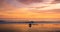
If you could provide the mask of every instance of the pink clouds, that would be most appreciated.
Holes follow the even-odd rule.
[[[4,2],[3,5],[2,5],[2,3],[1,4],[3,7],[0,9],[0,19],[16,18],[16,19],[22,19],[23,18],[23,19],[28,19],[29,20],[30,19],[30,20],[40,20],[41,19],[41,20],[47,20],[48,19],[48,20],[50,19],[50,20],[58,19],[59,20],[60,19],[60,3],[54,3],[50,1],[49,3],[40,3],[38,2],[38,3],[35,3],[35,2],[34,3],[31,3],[28,5],[17,2],[15,0],[13,0],[13,2],[10,2],[10,3]],[[12,0],[9,0],[12,1]],[[13,3],[13,2],[15,2]],[[53,3],[53,4],[52,3]],[[43,19],[42,18],[43,18]],[[49,18],[49,19],[48,18]]]

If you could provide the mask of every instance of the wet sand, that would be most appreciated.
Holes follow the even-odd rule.
[[[0,24],[0,32],[60,32],[60,24],[33,24],[31,28],[27,25],[29,24]]]

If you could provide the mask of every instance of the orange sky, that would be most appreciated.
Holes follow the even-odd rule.
[[[8,18],[6,19],[11,18],[18,18],[23,19],[21,18],[26,19],[36,19],[34,20],[42,18],[45,19],[45,18],[52,19],[50,18],[55,19],[53,18],[57,19],[60,19],[60,10],[59,12],[60,8],[59,6],[60,4],[56,3],[58,4],[47,4],[47,7],[44,6],[39,8],[39,7],[25,8],[27,7],[21,8],[17,8],[9,4],[5,3],[3,4],[3,8],[0,9],[0,19],[4,18],[2,19]],[[44,3],[44,5],[45,5],[45,4]],[[36,6],[36,5],[35,4],[35,6]]]

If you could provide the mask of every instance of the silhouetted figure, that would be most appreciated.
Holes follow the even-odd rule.
[[[32,21],[30,22],[29,23],[29,27],[31,28],[32,27],[32,23],[35,23]]]
[[[32,26],[32,24],[29,24],[30,29]]]

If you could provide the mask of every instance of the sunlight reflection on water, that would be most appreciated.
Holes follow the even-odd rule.
[[[28,25],[29,24],[0,24],[0,32],[50,32],[48,31],[53,32],[59,31],[60,32],[59,29],[60,31],[60,24],[44,24],[32,25],[31,29]]]

